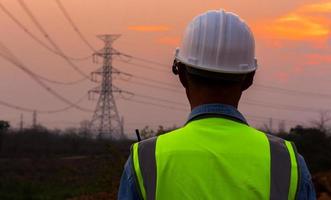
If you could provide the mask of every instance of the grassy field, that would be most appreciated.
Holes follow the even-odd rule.
[[[116,199],[118,187],[123,167],[128,156],[130,147],[132,141],[127,140],[121,141],[96,140],[73,135],[60,135],[52,133],[34,131],[31,133],[9,133],[3,136],[3,141],[0,153],[0,200],[61,200],[70,199],[74,200],[103,199]]]
[[[111,199],[115,199],[117,189],[120,175],[122,168],[123,162],[115,164],[110,156],[100,156],[96,157],[81,157],[42,159],[16,159],[0,160],[0,172],[1,176],[0,183],[0,199],[35,200],[53,200],[67,199],[84,195],[89,195],[102,192],[108,192]]]

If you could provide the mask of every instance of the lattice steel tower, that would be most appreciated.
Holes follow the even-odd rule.
[[[113,42],[120,37],[120,35],[110,34],[105,35],[99,35],[98,38],[104,41],[105,45],[103,49],[99,51],[94,53],[94,59],[99,57],[103,58],[103,65],[101,69],[97,71],[92,73],[92,79],[97,81],[97,77],[101,77],[101,82],[100,86],[89,91],[89,94],[98,94],[99,96],[94,114],[90,123],[90,130],[100,138],[118,138],[123,137],[123,124],[118,111],[114,97],[115,92],[121,93],[121,90],[113,85],[113,73],[121,73],[114,69],[112,65],[112,59],[114,55],[119,55],[119,53],[114,49],[112,47]]]

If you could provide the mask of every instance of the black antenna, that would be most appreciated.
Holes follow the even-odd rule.
[[[139,143],[141,140],[140,134],[138,129],[135,130],[138,141]]]

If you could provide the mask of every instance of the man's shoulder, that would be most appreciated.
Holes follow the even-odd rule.
[[[177,134],[181,132],[182,132],[183,127],[179,128],[178,128],[162,134],[151,137],[138,142],[136,142],[132,145],[131,149],[134,145],[143,145],[147,143],[150,143],[162,138],[162,139],[165,138],[169,138],[167,137],[172,136]]]
[[[171,137],[179,135],[184,132],[185,128],[185,126],[178,128],[165,133],[158,136],[157,135],[157,139],[162,139]]]
[[[292,142],[287,140],[283,138],[279,135],[272,134],[262,130],[257,129],[253,127],[248,126],[250,127],[247,130],[254,134],[258,134],[266,136],[269,140],[272,140],[282,142],[289,142],[293,143]]]

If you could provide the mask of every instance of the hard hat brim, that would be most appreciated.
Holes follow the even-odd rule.
[[[208,67],[203,67],[196,65],[193,64],[188,62],[184,59],[181,59],[178,54],[176,57],[175,55],[175,59],[180,62],[184,64],[189,67],[195,68],[200,70],[205,71],[216,73],[225,74],[247,74],[253,72],[257,70],[257,61],[255,58],[255,65],[251,67],[247,70],[235,71],[237,70],[224,70],[225,67],[219,69]]]
[[[185,65],[186,71],[190,74],[196,76],[203,77],[209,80],[221,81],[232,82],[232,83],[239,82],[243,81],[245,78],[249,73],[245,74],[218,73],[208,71],[195,68],[188,66]],[[254,73],[254,70],[253,72],[250,73]]]

